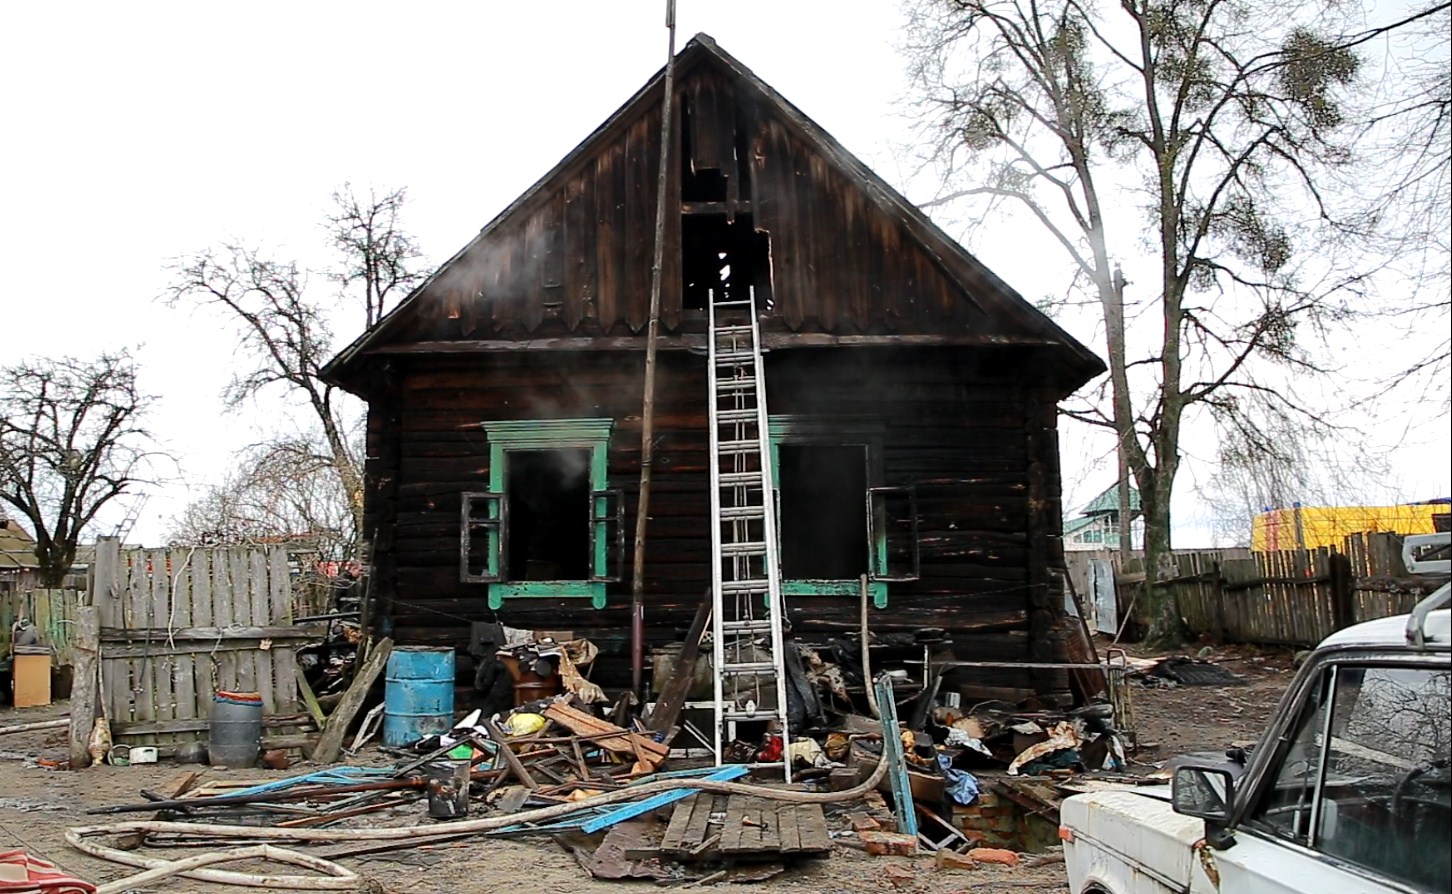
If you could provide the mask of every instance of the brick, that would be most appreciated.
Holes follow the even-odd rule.
[[[900,887],[916,880],[916,874],[904,867],[892,864],[890,864],[884,867],[883,873],[894,887]]]
[[[868,831],[876,831],[882,829],[882,824],[870,815],[859,813],[855,813],[848,816],[847,818],[852,829],[859,832]]]
[[[1010,850],[998,848],[975,848],[969,851],[968,856],[976,862],[987,863],[995,863],[1012,867],[1018,866],[1019,860],[1018,854]]]
[[[971,870],[977,868],[977,862],[965,854],[961,854],[951,850],[944,848],[936,852],[935,859],[935,864],[938,870]]]
[[[916,837],[893,832],[879,831],[866,831],[858,834],[868,853],[875,856],[914,856],[917,852],[918,841]]]

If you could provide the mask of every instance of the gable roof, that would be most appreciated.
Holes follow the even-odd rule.
[[[1050,348],[1065,393],[1104,371],[1099,358],[1024,299],[820,127],[706,35],[700,33],[677,54],[676,101],[696,100],[694,121],[719,112],[727,129],[752,114],[755,141],[744,154],[729,144],[724,152],[744,166],[731,188],[748,179],[753,196],[739,204],[771,238],[771,276],[782,283],[775,312],[791,332],[907,334],[937,328],[965,337],[972,330],[987,344],[1022,344]],[[663,68],[616,112],[399,304],[323,367],[324,378],[349,387],[364,356],[402,344],[421,346],[473,339],[481,332],[495,338],[535,339],[542,335],[639,333],[646,321],[640,295],[648,290],[650,233],[644,226],[653,222]],[[809,212],[838,231],[814,238],[807,224],[790,216],[803,213],[804,189],[828,194]],[[611,189],[642,207],[638,214],[594,203],[595,191]],[[680,220],[667,234],[667,281],[679,276]],[[682,135],[687,127],[677,115],[672,153],[689,138],[696,149],[718,133]],[[662,315],[667,333],[680,323],[679,300]],[[856,252],[837,244],[850,231]],[[580,256],[591,268],[576,274],[573,262]],[[570,238],[590,243],[571,253]],[[680,189],[680,171],[675,170],[669,188]]]
[[[0,513],[0,569],[33,568],[39,567],[35,554],[35,541],[32,535],[16,521]]]
[[[1084,516],[1091,516],[1113,513],[1117,514],[1119,510],[1119,485],[1117,482],[1091,500],[1080,513]],[[1129,503],[1132,516],[1138,514],[1142,509],[1138,490],[1132,487],[1129,490]]]

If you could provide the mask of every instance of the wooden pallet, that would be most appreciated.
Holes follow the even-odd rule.
[[[794,804],[751,797],[699,794],[677,804],[660,846],[661,854],[685,860],[761,858],[784,856],[809,856],[830,853],[832,845],[821,806],[814,804]]]

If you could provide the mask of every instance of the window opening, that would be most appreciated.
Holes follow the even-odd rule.
[[[582,449],[549,449],[508,451],[507,490],[510,497],[507,579],[515,581],[579,580],[589,577],[590,529],[588,511],[590,504],[589,451]]]
[[[738,214],[733,222],[723,213],[687,213],[682,215],[682,307],[686,310],[704,310],[710,295],[714,292],[719,300],[746,299],[748,288],[754,288],[759,309],[766,309],[772,305],[770,282],[770,235],[754,229],[750,214]]]
[[[783,577],[792,579],[855,580],[868,571],[867,519],[865,494],[868,484],[866,451],[862,445],[831,446],[781,444],[778,449],[782,561]]]

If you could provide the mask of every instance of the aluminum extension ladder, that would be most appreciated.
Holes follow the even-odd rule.
[[[744,300],[718,300],[714,291],[708,298],[709,329],[708,356],[712,555],[713,635],[715,690],[714,749],[718,765],[726,762],[723,747],[734,738],[738,721],[769,721],[770,731],[781,735],[784,768],[789,776],[786,682],[783,618],[774,487],[760,339],[754,291]]]

